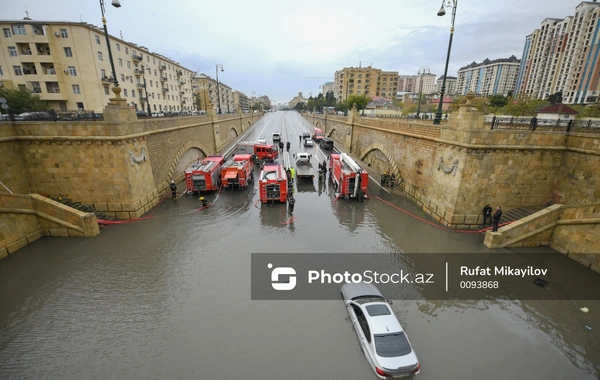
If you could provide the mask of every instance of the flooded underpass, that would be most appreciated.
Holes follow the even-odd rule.
[[[291,220],[284,203],[261,205],[256,182],[244,190],[224,189],[217,194],[205,195],[212,205],[202,210],[197,196],[183,196],[177,200],[165,199],[158,205],[151,219],[104,228],[96,238],[43,238],[0,261],[0,374],[3,379],[87,378],[150,379],[218,379],[231,378],[254,379],[371,379],[375,377],[363,355],[342,300],[307,301],[260,301],[251,299],[251,253],[375,253],[392,258],[407,253],[486,253],[482,235],[447,232],[410,215],[425,217],[415,205],[370,183],[368,201],[337,199],[330,183],[313,180],[296,181],[294,216]],[[394,300],[392,308],[409,336],[422,364],[420,379],[594,379],[600,377],[599,301],[576,301],[446,300],[426,299],[422,300]],[[315,155],[314,167],[330,153],[300,145],[298,135],[311,130],[296,112],[277,112],[264,117],[246,139],[251,140],[281,131],[284,141],[291,141],[290,154],[307,151]],[[502,249],[525,257],[529,253],[560,254],[544,247],[533,249]],[[377,195],[406,212],[377,199]],[[588,285],[600,290],[598,281]]]

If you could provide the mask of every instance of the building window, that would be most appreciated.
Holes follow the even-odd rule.
[[[133,78],[131,75],[129,78],[130,83],[133,83]]]
[[[83,102],[76,102],[76,103],[78,110],[84,110],[84,106]]]
[[[106,71],[105,69],[101,69],[101,78],[105,78],[106,76]]]
[[[109,88],[108,86],[104,86],[104,89],[105,95],[109,95]]]
[[[18,55],[17,52],[16,47],[10,46],[8,48],[9,56],[16,57]]]
[[[154,72],[154,75],[157,76],[157,70],[155,68]]]
[[[73,84],[72,86],[74,94],[81,94],[80,86],[77,84]]]
[[[97,35],[95,35],[95,39],[97,44],[100,44],[100,37]]]
[[[153,83],[151,79],[149,82],[150,82],[150,86],[153,87]]]
[[[123,93],[126,98],[128,96],[128,92],[127,89],[123,89]]]
[[[120,67],[123,67],[123,63],[121,58],[118,58],[118,63]]]
[[[98,57],[99,61],[103,61],[103,57],[102,52],[98,51]]]
[[[12,27],[12,31],[14,35],[26,35],[25,26],[23,25],[13,25]]]
[[[73,56],[72,51],[70,47],[64,47],[65,56],[67,57],[71,57]]]
[[[120,49],[120,45],[121,44],[117,43],[115,44],[117,52],[118,51],[122,51]]]
[[[134,97],[137,95],[135,94],[135,90],[133,90],[131,91],[132,97],[136,98]]]
[[[21,66],[13,66],[14,71],[15,75],[19,76],[22,75],[23,75]]]
[[[150,62],[149,57],[148,55],[147,57],[147,62],[149,63]]]
[[[60,33],[62,38],[68,38],[68,34],[66,29],[60,29]]]
[[[131,65],[130,61],[127,61],[126,64],[128,69],[131,69]]]
[[[156,64],[156,61],[154,57],[153,60],[153,64]]]
[[[74,66],[70,66],[68,67],[69,73],[72,76],[77,76],[76,68]]]
[[[12,36],[11,33],[10,29],[8,28],[3,28],[4,36],[4,37],[9,38]]]
[[[129,54],[129,50],[128,47],[125,47],[125,54],[129,55],[127,54]]]
[[[125,78],[124,74],[121,74],[121,82],[125,82]]]

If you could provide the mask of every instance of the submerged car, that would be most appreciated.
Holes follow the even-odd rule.
[[[313,140],[309,138],[305,138],[304,141],[304,147],[313,147],[314,145]]]
[[[382,379],[395,378],[411,378],[420,372],[420,364],[408,338],[390,306],[391,301],[386,300],[374,284],[360,283],[350,283],[343,286],[341,291],[344,302],[365,357],[378,378]]]
[[[259,136],[257,140],[255,141],[259,144],[266,144],[266,138],[263,136]]]

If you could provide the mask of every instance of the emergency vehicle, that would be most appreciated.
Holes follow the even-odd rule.
[[[345,153],[339,154],[331,154],[329,157],[329,161],[330,177],[332,180],[335,191],[339,194],[340,197],[349,198],[367,198],[368,178],[369,175],[367,171],[362,169],[352,158]]]
[[[220,183],[220,169],[224,161],[224,157],[220,156],[210,156],[199,160],[190,167],[185,172],[186,187],[189,192],[194,193],[198,193],[202,191],[215,191],[219,189]]]
[[[258,156],[259,160],[263,160],[264,159],[272,162],[279,157],[279,151],[277,145],[263,144],[259,144],[255,142],[244,141],[237,143],[233,153],[236,154],[254,154]]]
[[[323,132],[320,128],[315,128],[314,130],[313,137],[312,135],[313,140],[317,141],[321,141],[325,136]]]
[[[276,164],[266,164],[261,172],[259,180],[260,194],[260,199],[263,204],[265,204],[270,201],[286,202],[288,190],[288,182],[287,175],[282,165]]]
[[[221,172],[220,176],[221,182],[224,187],[235,187],[236,185],[240,189],[246,188],[251,182],[253,178],[254,168],[250,154],[242,154],[240,155],[235,155],[226,162],[221,168]]]

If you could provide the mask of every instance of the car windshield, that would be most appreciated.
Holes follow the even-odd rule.
[[[412,349],[403,331],[398,333],[383,335],[375,335],[375,345],[377,354],[382,357],[393,357],[404,356],[411,353]]]
[[[387,315],[391,315],[391,313],[387,305],[383,304],[379,304],[375,305],[371,305],[365,307],[369,315],[374,317],[375,316]]]
[[[359,296],[352,298],[352,302],[353,301],[359,304],[369,303],[376,302],[385,302],[384,298],[379,296],[371,295],[361,295],[363,296]]]

